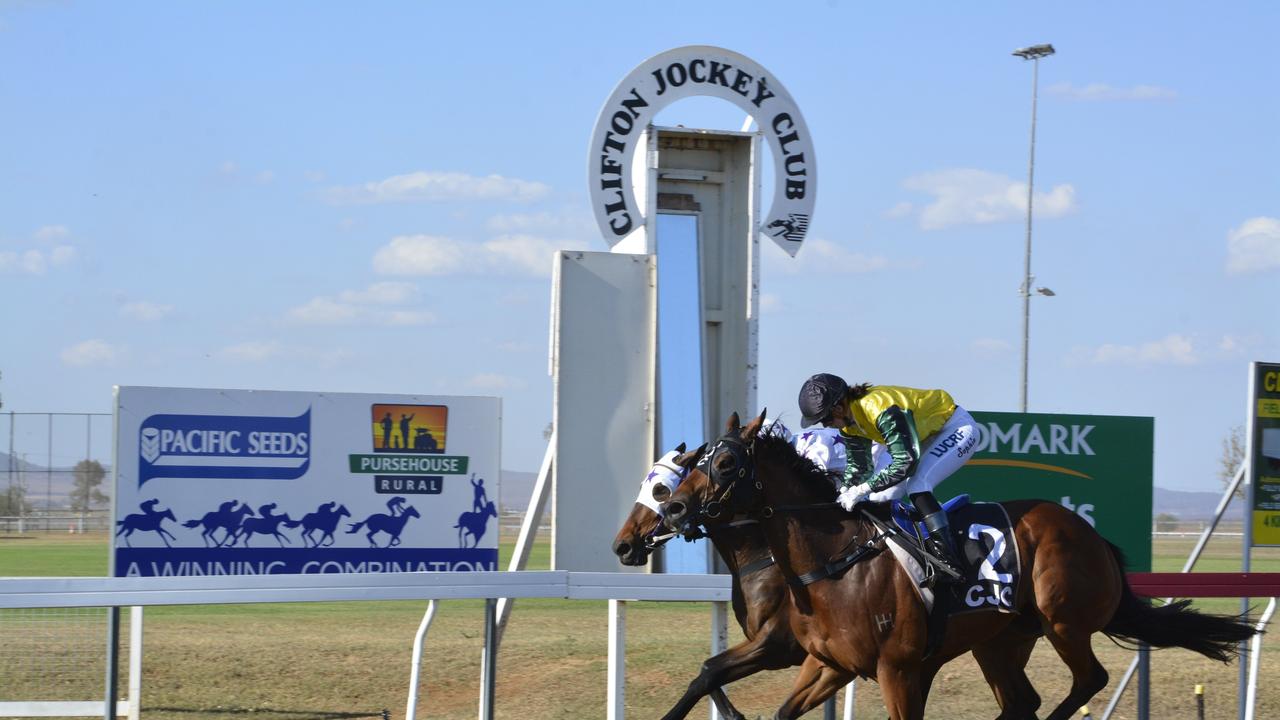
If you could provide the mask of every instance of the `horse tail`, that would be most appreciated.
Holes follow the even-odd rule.
[[[357,532],[364,526],[366,521],[362,521],[357,523],[349,523],[349,528],[345,533],[353,534]]]
[[[182,523],[183,526],[189,528],[194,528],[200,526],[202,522],[201,520],[190,520]]]
[[[1113,544],[1108,543],[1121,568],[1122,595],[1115,614],[1102,631],[1114,640],[1122,640],[1132,643],[1142,642],[1156,648],[1181,647],[1225,663],[1231,661],[1239,652],[1238,644],[1255,635],[1254,627],[1242,616],[1208,614],[1190,608],[1190,599],[1180,599],[1162,606],[1154,606],[1150,599],[1138,597],[1131,588],[1124,573],[1125,561],[1122,551]]]
[[[285,527],[290,528],[296,528],[303,524],[301,520],[293,521],[295,520],[285,520],[283,523]]]

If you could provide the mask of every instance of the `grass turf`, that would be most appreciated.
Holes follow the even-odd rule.
[[[373,717],[386,707],[394,718],[403,716],[412,639],[426,602],[371,602],[363,603],[296,603],[243,606],[172,606],[147,610],[142,707],[147,718],[231,718],[250,713],[283,718]],[[605,715],[607,616],[605,602],[518,600],[499,657],[496,713],[499,718],[597,718]],[[630,603],[627,618],[627,706],[632,717],[660,716],[684,689],[707,653],[708,610],[696,603]],[[474,718],[483,634],[481,601],[442,602],[426,644],[419,716],[433,718]],[[1183,650],[1157,652],[1153,664],[1153,716],[1194,717],[1193,685],[1207,685],[1208,718],[1234,718],[1237,667],[1217,664]],[[0,539],[0,576],[101,576],[108,566],[106,537],[49,535],[19,540]],[[997,709],[974,662],[966,656],[948,665],[937,678],[930,701],[928,718],[994,717]],[[37,698],[54,686],[63,699],[78,691],[85,700],[100,692],[101,665],[78,680],[52,684],[48,676],[22,680],[0,664],[0,700]],[[794,670],[759,674],[729,687],[734,703],[750,715],[772,713],[790,687]],[[1040,643],[1027,670],[1049,710],[1066,692],[1070,677],[1046,643]],[[1239,539],[1215,539],[1196,570],[1227,571],[1239,569]],[[1155,570],[1178,571],[1195,539],[1161,539],[1155,545]],[[1094,645],[1115,684],[1132,656],[1099,636]],[[884,716],[876,687],[859,682],[858,717]],[[1280,572],[1280,555],[1272,548],[1254,551],[1254,571]],[[1263,685],[1259,718],[1280,715],[1280,691]],[[1276,642],[1267,640],[1262,659],[1263,678],[1277,676]],[[1213,612],[1238,612],[1238,599],[1199,600],[1196,607]],[[529,569],[548,567],[548,546],[539,543]],[[1133,717],[1134,702],[1131,690],[1115,717]],[[1111,686],[1094,699],[1098,714],[1111,693]],[[505,541],[501,555],[504,568],[512,547]],[[705,702],[690,717],[704,717]],[[730,642],[741,638],[733,627]]]

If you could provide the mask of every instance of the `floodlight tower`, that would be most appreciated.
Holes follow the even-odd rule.
[[[1041,44],[1017,49],[1011,54],[1033,62],[1033,82],[1028,180],[1024,266],[1024,277],[1019,291],[1023,302],[1023,312],[1020,403],[1021,412],[1028,412],[1028,374],[1030,302],[1034,277],[1031,273],[1032,220],[1033,190],[1037,96],[1038,84],[1038,63],[1041,58],[1055,54],[1055,50],[1051,44]],[[1051,297],[1054,293],[1046,288],[1039,288],[1035,292]]]

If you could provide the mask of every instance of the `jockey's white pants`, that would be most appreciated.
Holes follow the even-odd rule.
[[[912,494],[931,491],[966,463],[972,455],[977,441],[976,423],[968,412],[958,405],[949,420],[936,432],[921,442],[921,456],[914,475],[894,486],[870,495],[869,500],[873,502],[883,502],[902,499]],[[885,447],[879,445],[875,450],[881,450],[875,458],[877,471],[890,463],[891,458]]]

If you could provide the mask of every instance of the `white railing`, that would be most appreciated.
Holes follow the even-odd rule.
[[[608,701],[608,718],[623,718],[625,619],[626,601],[695,601],[728,602],[731,598],[730,575],[700,575],[549,571],[515,572],[346,574],[114,578],[0,578],[0,609],[84,607],[103,607],[341,601],[548,598],[609,601],[610,619]],[[494,663],[496,644],[496,602],[486,603],[486,636],[481,687],[480,720],[492,719]],[[417,664],[420,658],[421,638],[431,620],[425,618],[416,640],[407,717],[412,718],[417,696]],[[119,703],[120,714],[124,714],[127,703]]]
[[[516,572],[344,574],[111,578],[0,578],[0,608],[104,607],[332,601],[520,598],[552,598],[594,600],[727,601],[731,598],[729,575],[699,575],[547,571]]]

